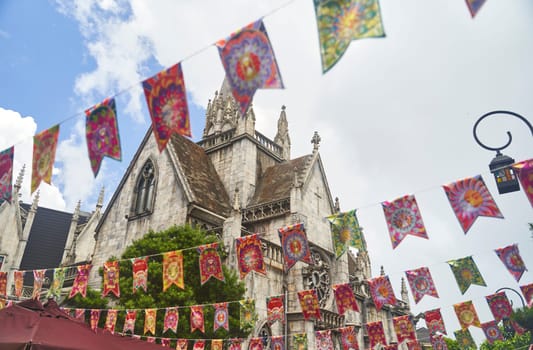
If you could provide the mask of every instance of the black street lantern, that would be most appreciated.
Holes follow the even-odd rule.
[[[500,110],[502,111],[494,111],[487,113],[479,118],[474,125],[473,132],[474,137],[477,143],[482,147],[489,150],[496,151],[496,155],[489,165],[489,169],[495,178],[499,194],[502,194],[512,192],[519,191],[520,187],[517,176],[512,167],[516,160],[506,155],[503,155],[500,151],[509,146],[512,141],[512,134],[507,130],[508,139],[507,143],[500,147],[489,147],[483,144],[478,138],[476,132],[477,127],[480,121],[491,115],[498,114],[508,114],[517,117],[527,124],[533,136],[533,126],[522,116],[513,112]]]

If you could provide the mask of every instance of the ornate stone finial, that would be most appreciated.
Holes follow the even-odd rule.
[[[321,139],[317,131],[315,131],[313,137],[312,136],[311,142],[313,145],[313,151],[317,151],[319,147],[319,145],[321,141]]]
[[[235,190],[233,198],[233,208],[235,211],[239,211],[240,209],[240,200],[239,189],[237,188],[235,188]]]
[[[18,193],[20,190],[22,183],[24,175],[25,169],[25,164],[23,164],[23,166],[20,171],[17,177],[14,187],[16,192]]]
[[[34,197],[30,211],[36,211],[38,206],[38,204],[40,197],[40,190],[37,190],[37,191]]]
[[[102,186],[102,187],[99,194],[96,206],[97,209],[101,209],[103,206],[104,194],[105,190],[105,186]]]
[[[80,208],[81,204],[81,200],[79,200],[76,206],[72,217],[72,221],[77,222],[79,218]]]
[[[385,276],[384,266],[382,265],[381,264],[380,271],[380,276]]]
[[[340,207],[339,198],[337,197],[335,198],[335,202],[334,206],[335,212],[340,212]]]

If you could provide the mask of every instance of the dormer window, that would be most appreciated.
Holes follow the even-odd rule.
[[[145,214],[150,214],[153,208],[155,193],[155,188],[156,180],[155,169],[152,161],[148,160],[143,167],[137,179],[134,195],[134,199],[133,204],[132,213],[134,217]]]

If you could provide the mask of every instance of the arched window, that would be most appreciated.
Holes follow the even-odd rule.
[[[153,205],[155,193],[155,185],[156,181],[155,170],[154,166],[151,160],[148,160],[143,167],[141,172],[138,177],[135,189],[134,196],[133,215],[139,215],[147,213],[151,213]]]

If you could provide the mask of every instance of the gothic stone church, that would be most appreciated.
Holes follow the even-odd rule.
[[[401,299],[395,307],[386,306],[379,312],[375,309],[365,280],[372,277],[368,253],[347,252],[337,260],[334,256],[329,222],[325,218],[340,209],[331,196],[319,150],[320,138],[316,132],[312,139],[313,148],[310,154],[291,159],[287,117],[283,106],[278,121],[277,133],[273,140],[255,130],[255,116],[252,108],[242,117],[225,81],[221,89],[207,105],[205,126],[202,139],[197,144],[179,135],[173,136],[164,151],[160,153],[152,133],[148,131],[105,211],[99,215],[97,224],[89,226],[76,235],[69,234],[63,260],[65,265],[87,260],[88,247],[94,246],[90,260],[94,266],[101,266],[109,257],[120,255],[127,246],[150,230],[159,231],[174,225],[189,224],[216,231],[230,250],[225,264],[237,269],[234,239],[251,233],[260,233],[267,270],[267,276],[252,272],[245,277],[247,295],[256,300],[256,308],[259,318],[253,335],[283,335],[284,329],[279,322],[269,326],[266,321],[266,297],[288,293],[288,334],[307,333],[310,349],[315,348],[314,331],[354,325],[358,330],[360,348],[365,349],[368,345],[364,323],[382,320],[388,343],[397,341],[392,325],[392,317],[410,313],[405,285],[401,285]],[[303,221],[307,233],[314,265],[299,262],[284,275],[278,228]],[[361,313],[349,312],[344,316],[337,313],[331,285],[352,281]],[[322,321],[304,321],[296,292],[314,288],[318,291]],[[91,287],[99,289],[102,281],[93,267],[90,280]],[[88,234],[83,233],[89,229],[95,234]]]

